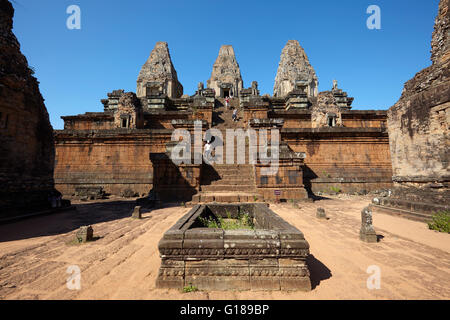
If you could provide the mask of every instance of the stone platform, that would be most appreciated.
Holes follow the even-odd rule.
[[[156,284],[158,288],[174,288],[181,289],[186,286],[192,285],[201,290],[294,290],[307,291],[311,290],[310,274],[305,260],[309,254],[309,245],[300,231],[289,224],[262,203],[218,204],[196,205],[170,229],[165,233],[159,244],[159,250],[162,261]],[[199,217],[205,218],[213,216],[227,217],[229,214],[233,218],[242,213],[248,213],[254,222],[255,230],[227,230],[211,228],[204,228],[200,222]]]
[[[373,198],[371,206],[373,213],[382,213],[406,218],[412,220],[423,222],[427,222],[431,221],[433,215],[438,212],[450,211],[450,205],[448,204],[440,203],[437,201],[433,203],[423,201],[419,202],[418,199],[412,200],[406,197],[400,199],[398,195],[395,197],[389,197]]]

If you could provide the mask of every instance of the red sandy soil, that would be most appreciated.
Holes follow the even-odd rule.
[[[371,202],[369,197],[343,196],[309,203],[299,203],[300,208],[295,208],[290,204],[271,205],[271,209],[303,232],[310,245],[311,256],[308,260],[313,288],[312,292],[262,292],[248,291],[183,293],[179,290],[155,289],[155,282],[160,264],[157,244],[165,231],[187,212],[189,208],[175,206],[158,209],[143,214],[144,220],[134,220],[129,217],[135,202],[121,199],[76,203],[77,210],[49,216],[38,217],[0,226],[0,299],[289,299],[450,299],[450,235],[428,230],[427,224],[382,214],[374,214],[374,228],[382,238],[378,243],[364,243],[359,240],[360,211]],[[79,226],[91,224],[98,239],[91,243],[75,245],[72,241]],[[66,271],[69,265],[78,265],[81,270],[81,290],[69,290],[65,284],[69,275]],[[381,271],[381,288],[369,290],[367,286],[367,267],[377,265]],[[326,210],[329,220],[320,220],[315,217],[318,206]]]

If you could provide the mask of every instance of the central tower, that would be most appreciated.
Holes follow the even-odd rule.
[[[308,97],[316,97],[318,94],[318,79],[313,67],[312,67],[304,50],[297,40],[289,40],[283,49],[281,54],[280,61],[274,85],[274,97],[286,97],[292,90],[301,89],[306,93]]]
[[[243,87],[243,81],[241,75],[239,66],[236,59],[233,47],[230,45],[222,45],[220,49],[219,54],[214,64],[210,79],[207,82],[207,87],[215,90],[215,96],[218,98],[223,98],[230,96],[238,97],[239,93]]]

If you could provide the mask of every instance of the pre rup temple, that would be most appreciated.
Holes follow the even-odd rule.
[[[143,197],[151,194],[163,201],[199,203],[220,202],[254,202],[280,200],[307,200],[321,193],[366,193],[379,190],[393,190],[373,205],[381,210],[389,208],[400,213],[427,214],[448,207],[449,157],[448,129],[450,120],[449,45],[448,31],[449,25],[448,1],[441,1],[432,40],[432,65],[418,73],[415,78],[406,83],[401,99],[390,110],[356,110],[352,108],[351,88],[340,88],[337,80],[329,84],[329,90],[318,92],[319,79],[304,50],[297,40],[289,40],[282,50],[272,95],[261,95],[256,81],[244,82],[232,45],[221,46],[207,83],[199,82],[197,90],[192,96],[185,94],[179,80],[166,42],[157,42],[137,78],[136,93],[118,89],[106,94],[102,101],[105,111],[63,116],[64,129],[52,131],[38,86],[12,32],[12,9],[7,1],[2,1],[1,27],[4,32],[0,61],[7,66],[1,70],[0,103],[1,157],[0,180],[3,185],[0,205],[9,210],[43,205],[48,191],[56,189],[66,197],[76,197],[94,191],[106,195]],[[200,122],[204,132],[212,127],[221,131],[225,140],[227,129],[280,130],[279,169],[277,175],[262,175],[263,164],[173,164],[169,155],[174,143],[170,138],[175,129],[185,129],[193,133],[195,124]],[[238,122],[232,121],[232,111],[238,109]],[[225,102],[226,97],[230,97],[228,109]],[[5,61],[18,61],[14,65]]]
[[[326,91],[319,91],[319,79],[300,41],[290,40],[282,47],[272,94],[261,94],[257,79],[244,79],[233,46],[221,45],[210,75],[199,80],[196,92],[188,96],[180,82],[166,42],[157,42],[137,76],[135,93],[118,88],[104,94],[103,111],[63,116],[64,130],[53,130],[38,82],[12,31],[14,10],[9,0],[0,0],[0,299],[186,299],[190,297],[210,299],[344,298],[357,299],[445,299],[450,297],[448,278],[450,262],[448,235],[450,207],[449,174],[450,74],[450,21],[449,0],[440,1],[431,43],[431,64],[405,83],[400,99],[387,110],[357,110],[371,106],[353,106],[352,88],[341,88],[338,78],[325,86]]]
[[[153,188],[162,199],[201,202],[246,202],[250,199],[268,200],[275,199],[274,190],[281,190],[281,199],[305,199],[309,193],[337,188],[343,192],[351,192],[389,188],[392,184],[386,111],[352,111],[353,99],[335,83],[329,91],[318,92],[318,78],[304,51],[297,40],[290,40],[283,49],[275,81],[273,96],[261,96],[256,80],[246,89],[232,45],[221,46],[207,84],[199,83],[197,92],[193,96],[184,95],[171,59],[167,42],[158,42],[138,75],[136,93],[114,90],[103,100],[104,112],[64,117],[64,130],[55,130],[56,161],[55,172],[55,187],[66,195],[74,194],[80,186],[101,186],[106,193],[119,195],[129,189],[134,194],[145,195]],[[273,176],[261,176],[259,165],[187,165],[175,166],[164,154],[170,144],[173,130],[179,128],[193,130],[195,121],[201,121],[203,130],[214,128],[221,130],[225,140],[227,128],[280,130],[280,166],[278,174]],[[233,108],[237,108],[240,121],[233,123],[231,115]],[[230,97],[230,109],[225,106],[225,97]]]

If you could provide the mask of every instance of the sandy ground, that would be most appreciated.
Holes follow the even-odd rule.
[[[381,214],[374,215],[374,226],[381,239],[379,243],[373,244],[364,243],[359,240],[360,212],[371,200],[367,197],[343,196],[339,198],[319,200],[314,203],[300,204],[300,208],[294,208],[289,204],[271,205],[272,209],[287,221],[302,231],[310,245],[311,256],[308,260],[313,287],[312,292],[205,292],[183,293],[177,290],[164,290],[154,288],[160,262],[157,244],[163,233],[190,209],[174,206],[155,210],[143,214],[144,220],[134,220],[129,217],[133,205],[132,201],[112,200],[76,204],[78,210],[56,215],[40,217],[0,226],[0,299],[289,299],[450,299],[450,235],[428,230],[426,224]],[[78,226],[92,224],[95,235],[100,239],[87,244],[77,245],[71,244]],[[66,271],[70,265],[77,265],[81,270],[81,290],[69,290],[65,284],[69,275]],[[372,275],[366,272],[371,265],[379,266],[381,274],[380,289],[367,289],[367,279]],[[330,220],[318,220],[315,216],[317,207],[324,207]]]

